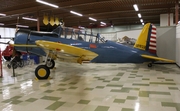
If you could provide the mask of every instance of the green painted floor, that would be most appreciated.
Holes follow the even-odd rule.
[[[148,68],[146,64],[92,64],[94,63],[79,65],[80,64],[64,63],[56,63],[56,69],[51,70],[51,75],[52,79],[48,80],[35,80],[34,70],[37,65],[29,65],[15,70],[16,77],[12,77],[12,69],[8,69],[6,66],[7,63],[3,63],[3,78],[0,79],[0,110],[3,111],[180,111],[180,69],[175,65],[171,64],[159,65],[155,65],[151,68]]]

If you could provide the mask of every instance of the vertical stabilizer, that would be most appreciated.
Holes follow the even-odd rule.
[[[149,23],[148,23],[146,24],[145,24],[136,42],[134,46],[134,48],[137,48],[143,50],[149,51],[151,53],[156,54],[156,28],[153,24]]]

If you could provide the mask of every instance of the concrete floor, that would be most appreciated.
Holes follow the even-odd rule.
[[[3,63],[3,78],[1,78],[0,87],[0,110],[3,111],[180,111],[180,70],[177,66],[172,64],[160,65],[155,65],[151,68],[148,68],[146,64],[95,64],[93,63],[80,65],[78,64],[66,63],[62,63],[56,62],[56,69],[51,70],[51,75],[52,79],[48,80],[35,80],[34,70],[37,65],[28,65],[22,68],[19,68],[15,70],[16,77],[12,77],[12,69],[8,69],[6,66],[7,63]]]

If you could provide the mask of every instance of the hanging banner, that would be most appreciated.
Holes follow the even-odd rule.
[[[47,25],[49,24],[48,15],[44,15],[43,22],[46,26]]]
[[[55,22],[54,21],[54,16],[51,16],[50,18],[50,22],[51,26],[54,26]]]
[[[55,19],[55,24],[58,26],[60,24],[59,19],[57,16]]]

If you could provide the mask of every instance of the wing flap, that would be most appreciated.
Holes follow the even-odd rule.
[[[39,41],[36,41],[37,46],[39,46],[45,50],[46,51],[50,50],[54,52],[54,56],[55,54],[57,58],[62,61],[72,61],[76,62],[81,63],[84,61],[89,61],[93,59],[99,55],[91,51],[76,47],[60,43],[48,41],[41,40],[37,40]]]
[[[166,62],[175,63],[175,61],[173,60],[162,58],[148,55],[140,55],[143,57],[148,59],[152,59],[158,61],[162,61]]]

